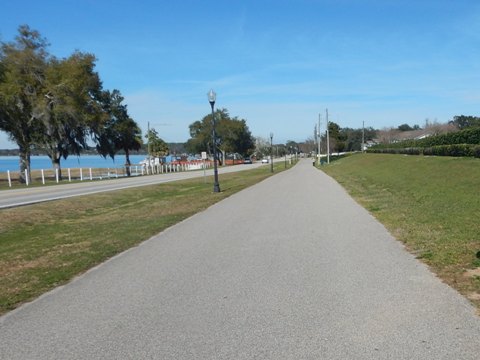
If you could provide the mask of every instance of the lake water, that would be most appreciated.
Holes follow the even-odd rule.
[[[98,155],[85,155],[79,157],[71,156],[66,159],[61,158],[61,166],[63,169],[72,168],[115,168],[122,167],[125,162],[125,155],[115,156],[114,161],[110,157],[104,158]],[[19,156],[0,156],[0,172],[13,171],[19,171]],[[47,156],[31,156],[31,170],[52,169],[51,159]],[[146,158],[146,155],[130,155],[130,160],[133,166]]]

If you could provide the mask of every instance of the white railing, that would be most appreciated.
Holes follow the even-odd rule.
[[[60,174],[60,169],[48,169],[32,170],[30,176],[27,170],[24,172],[7,170],[6,172],[0,172],[0,188],[8,187],[11,188],[17,185],[28,186],[34,184],[39,184],[43,185],[68,181],[68,182],[77,181],[91,181],[127,177],[127,170],[125,166],[115,168],[70,168],[62,169]],[[130,176],[139,176],[160,174],[178,172],[207,169],[212,166],[210,162],[187,162],[189,163],[171,164],[158,164],[149,166],[145,165],[134,165],[130,166]],[[25,182],[21,182],[21,178],[27,179]]]

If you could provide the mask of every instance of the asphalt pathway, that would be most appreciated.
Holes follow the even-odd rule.
[[[353,201],[333,180],[304,161],[292,169],[274,176],[219,203],[101,265],[70,283],[0,318],[0,359],[359,359],[478,359],[480,348],[480,319],[471,305],[455,291],[444,284],[410,254],[367,212]]]

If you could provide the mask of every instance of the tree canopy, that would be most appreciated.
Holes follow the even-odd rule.
[[[405,124],[401,124],[397,129],[402,132],[409,131],[419,130],[420,128],[420,126],[418,125],[414,125],[413,127],[406,123]]]
[[[91,135],[98,134],[101,129],[100,125],[106,122],[109,114],[103,110],[100,97],[101,91],[101,82],[98,75],[94,70],[95,64],[95,57],[90,54],[76,52],[67,58],[59,60],[53,57],[46,65],[45,78],[41,96],[37,98],[35,116],[42,124],[41,129],[35,142],[36,147],[45,150],[52,161],[54,167],[60,168],[60,157],[66,158],[70,155],[80,155],[81,151],[87,147],[87,140]]]
[[[95,132],[97,135],[97,151],[103,156],[109,156],[114,158],[115,154],[121,150],[125,152],[126,175],[130,177],[130,150],[139,150],[142,145],[141,130],[137,124],[128,114],[127,105],[123,104],[124,98],[118,89],[111,91],[103,91],[101,95],[101,102],[104,110],[108,117],[103,126]]]
[[[32,146],[38,138],[38,134],[42,132],[42,123],[38,119],[36,115],[38,100],[42,94],[42,90],[44,83],[46,66],[49,56],[46,50],[48,43],[37,31],[30,30],[29,26],[21,26],[14,42],[2,43],[0,49],[0,100],[1,116],[0,129],[6,132],[11,140],[19,145],[21,179],[25,182],[25,169],[30,175],[30,158]]]
[[[480,117],[460,115],[461,116],[455,116],[450,122],[457,126],[460,129],[464,129],[469,127],[480,126]]]
[[[167,144],[164,140],[160,138],[158,133],[154,128],[150,128],[145,137],[147,140],[148,147],[148,151],[149,155],[151,155],[155,157],[162,157],[169,154],[169,148]]]
[[[360,151],[362,146],[362,139],[364,136],[364,141],[366,142],[375,138],[378,131],[371,127],[365,128],[366,129],[341,128],[337,123],[329,122],[330,152]],[[326,152],[327,148],[326,135],[322,133],[321,142],[322,152]]]
[[[254,149],[254,140],[246,123],[246,120],[235,117],[231,118],[227,109],[217,109],[215,113],[216,127],[216,146],[220,151],[228,153],[238,153],[244,155],[248,155],[252,153]],[[205,116],[202,120],[196,121],[189,126],[191,138],[187,141],[186,146],[187,151],[194,153],[198,153],[205,151],[213,152],[212,131],[212,115],[210,114]]]

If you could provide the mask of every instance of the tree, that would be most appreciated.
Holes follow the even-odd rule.
[[[125,164],[127,177],[131,175],[130,168],[131,164],[129,156],[131,150],[139,150],[142,145],[141,130],[136,122],[128,115],[127,106],[122,103],[124,99],[119,90],[115,90],[111,91],[104,91],[102,95],[102,101],[104,110],[108,115],[108,119],[98,137],[97,150],[103,156],[109,156],[113,159],[116,153],[122,149],[125,153]]]
[[[221,152],[238,153],[244,155],[250,155],[254,149],[254,143],[253,138],[244,119],[238,119],[238,117],[231,118],[228,113],[227,109],[217,109],[215,113],[216,121],[216,146]],[[191,138],[187,141],[186,146],[187,150],[192,153],[198,153],[207,150],[213,154],[212,139],[212,115],[210,114],[199,121],[196,121],[189,126]]]
[[[49,58],[47,50],[48,42],[36,31],[32,30],[26,25],[21,25],[14,42],[6,43],[1,43],[0,52],[1,75],[0,80],[0,102],[1,114],[0,129],[6,132],[11,140],[18,144],[20,159],[20,178],[22,182],[26,182],[25,169],[30,177],[30,161],[31,151],[39,133],[41,133],[43,125],[36,115],[38,100],[44,86],[46,65]]]
[[[328,123],[329,131],[330,143],[330,147],[329,151],[333,150],[331,149],[338,151],[336,152],[341,152],[345,151],[346,143],[345,145],[346,138],[345,134],[341,132],[341,129],[339,125],[334,122],[330,122]]]
[[[368,127],[364,129],[341,128],[341,132],[346,140],[345,141],[345,151],[361,151],[362,142],[363,134],[365,142],[369,140],[373,140],[376,136],[376,131],[372,127]]]
[[[451,123],[455,125],[460,129],[464,129],[470,127],[476,126],[480,126],[480,117],[460,115],[461,116],[454,116],[453,120],[452,120],[448,123]]]
[[[197,121],[189,125],[190,139],[188,139],[185,145],[187,151],[193,154],[198,153],[205,151],[213,152],[211,147],[212,133],[211,116],[206,116],[203,120]]]
[[[344,145],[344,151],[350,151],[361,150],[362,134],[362,129],[361,129],[342,128],[341,131],[342,137],[345,138]]]
[[[286,155],[288,152],[287,148],[285,144],[277,144],[275,145],[278,156],[282,157]]]
[[[308,137],[305,141],[300,147],[303,153],[310,154],[315,153],[315,152],[317,148],[315,137]]]
[[[297,142],[290,140],[289,139],[286,143],[286,147],[288,152],[288,154],[292,154],[298,152],[299,148],[299,144]]]
[[[404,132],[405,131],[410,131],[414,130],[411,126],[405,123],[405,124],[400,125],[397,129],[400,131]]]
[[[149,151],[148,149],[149,155],[156,157],[162,157],[168,154],[169,153],[169,149],[167,143],[161,139],[158,135],[158,132],[153,128],[152,128],[146,133],[145,137],[147,140]]]
[[[381,143],[388,144],[393,143],[399,140],[399,137],[400,131],[397,129],[386,127],[378,131],[378,138],[380,142]]]
[[[266,157],[271,154],[270,153],[271,147],[270,140],[266,138],[260,137],[256,137],[255,140],[255,148],[253,153],[257,159],[260,159]]]
[[[71,154],[80,155],[81,151],[88,147],[87,142],[90,135],[95,138],[107,120],[107,114],[102,107],[99,97],[101,93],[101,82],[98,75],[94,70],[95,64],[95,57],[90,54],[76,52],[68,58],[60,60],[52,57],[46,66],[44,86],[36,104],[36,118],[42,122],[42,130],[36,141],[36,146],[46,151],[52,162],[53,167],[57,169],[61,178],[60,157],[66,158]]]
[[[431,135],[429,136],[433,136],[442,134],[457,131],[459,131],[459,129],[456,125],[451,122],[446,123],[442,124],[437,122],[438,121],[433,121],[435,122],[429,124],[428,127],[425,128],[426,132],[427,133]]]
[[[221,148],[222,152],[237,153],[244,155],[250,155],[254,147],[253,139],[245,120],[235,117],[233,118],[227,118],[219,122],[217,130],[222,140]]]

